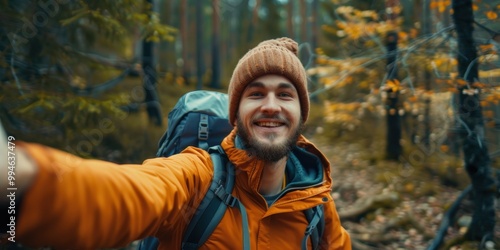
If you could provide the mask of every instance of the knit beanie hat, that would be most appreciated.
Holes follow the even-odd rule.
[[[307,87],[307,78],[305,69],[297,56],[298,52],[298,45],[294,40],[284,37],[283,38],[268,40],[262,42],[245,54],[239,61],[233,72],[228,88],[229,104],[229,122],[234,126],[242,93],[248,84],[254,80],[264,75],[273,74],[284,76],[294,85],[298,93],[301,107],[302,118],[304,122],[307,120],[309,111],[309,99]]]

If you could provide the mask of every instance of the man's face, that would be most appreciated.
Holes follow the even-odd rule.
[[[249,84],[243,92],[239,106],[237,118],[237,130],[247,149],[253,154],[265,161],[275,162],[287,155],[295,144],[300,133],[303,123],[302,123],[300,103],[297,91],[293,84],[285,77],[278,75],[266,75],[256,79]]]

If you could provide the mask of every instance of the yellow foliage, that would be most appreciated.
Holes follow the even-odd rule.
[[[461,79],[456,79],[456,83],[460,86],[466,86],[467,84],[467,82],[465,80]]]
[[[413,28],[411,29],[410,29],[409,33],[409,37],[412,39],[414,39],[418,37],[418,30],[414,28]]]
[[[374,47],[378,45],[374,42],[376,41],[370,40],[367,41],[363,44],[367,47]]]
[[[441,58],[437,59],[431,61],[438,67],[442,65],[443,63],[443,59]]]
[[[393,91],[391,92],[396,92],[401,89],[400,83],[397,79],[389,80],[391,79],[387,80],[385,87],[385,90],[389,90],[389,89]]]
[[[435,80],[437,84],[442,84],[453,85],[453,81],[450,79],[437,79]]]
[[[184,77],[176,77],[176,81],[175,81],[177,85],[181,86],[185,85],[185,81]]]
[[[473,87],[480,88],[485,88],[487,85],[483,83],[478,82],[474,82],[472,85]]]
[[[485,70],[486,71],[480,70],[479,73],[480,78],[491,78],[500,77],[500,68],[495,68],[497,69]]]
[[[335,28],[328,25],[322,25],[321,27],[323,31],[328,32],[326,33],[336,34],[337,30],[336,28],[335,30]]]
[[[484,117],[489,118],[494,118],[494,112],[490,110],[486,110],[488,111],[483,111],[483,113]]]
[[[324,105],[325,105],[324,111],[325,117],[325,121],[329,123],[347,123],[357,126],[360,122],[356,117],[357,111],[361,108],[361,104],[357,102],[349,103],[335,103],[337,102],[332,103],[327,101]]]
[[[346,27],[346,23],[345,22],[337,21],[336,22],[337,27],[341,29],[345,29]]]
[[[492,49],[493,49],[493,44],[486,44],[482,45],[479,45],[479,48],[481,52],[487,52]]]
[[[358,88],[363,89],[369,89],[370,85],[371,85],[369,81],[362,81],[358,84]]]
[[[398,32],[398,37],[400,41],[403,40],[408,40],[409,36],[409,34],[405,32],[404,32],[400,31],[402,32]]]
[[[496,122],[494,121],[490,121],[486,123],[486,127],[490,128],[494,128],[496,126]]]
[[[496,12],[492,11],[488,11],[487,13],[486,11],[486,17],[490,20],[494,20],[498,18],[498,16]]]
[[[430,3],[430,8],[432,9],[436,9],[441,13],[443,13],[451,4],[451,0],[435,0]]]
[[[317,57],[316,62],[318,64],[326,64],[328,63],[328,59],[327,59],[323,57]]]
[[[441,13],[442,13],[446,10],[446,6],[441,5],[438,7],[438,11]]]
[[[484,100],[484,101],[491,102],[496,99],[495,95],[489,95],[485,97]]]
[[[329,28],[325,27],[321,28],[329,33],[335,34],[339,37],[345,37],[351,40],[357,40],[363,37],[376,35],[377,36],[382,36],[389,31],[394,30],[404,21],[400,18],[394,22],[379,21],[380,19],[377,13],[372,10],[364,10],[364,11],[356,9],[351,6],[341,6],[336,9],[337,14],[342,16],[342,21],[337,20],[333,26]],[[401,12],[401,8],[398,6],[392,8],[393,13],[397,13]],[[403,41],[408,39],[409,35],[402,32],[400,35]],[[366,46],[372,46],[372,43],[367,43]]]
[[[349,84],[353,82],[353,77],[350,75],[346,77],[344,81],[345,81],[346,84]]]
[[[336,9],[336,12],[343,15],[347,15],[353,12],[354,8],[351,6],[341,6]]]

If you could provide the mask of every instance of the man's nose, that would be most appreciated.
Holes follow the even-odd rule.
[[[281,106],[279,104],[279,100],[273,95],[267,95],[265,99],[264,97],[263,103],[261,107],[262,112],[269,113],[276,113],[280,111],[281,110]]]

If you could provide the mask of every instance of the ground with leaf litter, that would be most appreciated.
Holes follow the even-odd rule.
[[[378,163],[372,163],[362,155],[363,149],[357,144],[339,143],[335,145],[327,145],[323,143],[318,143],[321,150],[328,156],[332,164],[333,188],[333,195],[343,226],[350,232],[354,249],[427,249],[434,238],[446,211],[461,193],[462,187],[444,185],[440,178],[424,173],[408,164],[390,162]],[[471,202],[466,198],[461,204],[452,226],[447,229],[446,240],[453,238],[465,233],[467,226],[471,219]],[[497,219],[495,234],[496,246],[487,245],[493,249],[500,249],[500,206],[497,198]],[[449,249],[478,249],[477,244],[471,243],[453,246]]]

